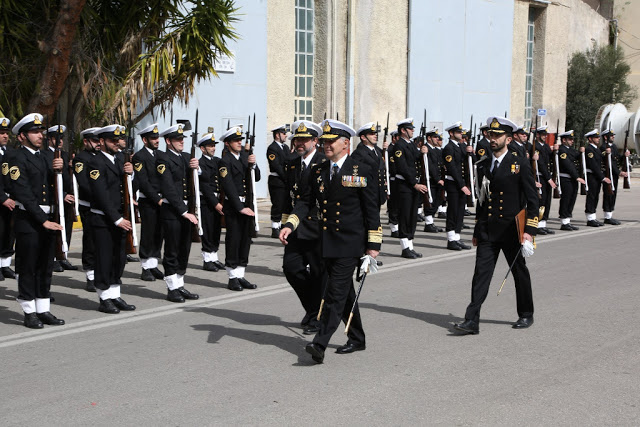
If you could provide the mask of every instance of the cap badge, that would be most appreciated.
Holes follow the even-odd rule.
[[[116,127],[114,131],[113,130],[113,134],[116,136],[119,136],[121,132],[119,127]]]
[[[40,117],[37,115],[35,115],[34,120],[34,124],[36,125],[40,125],[42,124],[41,121]]]
[[[242,136],[242,132],[240,128],[238,127],[235,133],[238,136]]]
[[[152,132],[154,133],[158,133],[159,131],[157,126],[154,127]]]
[[[496,117],[494,118],[491,123],[490,126],[492,129],[498,129],[500,126],[500,124]]]
[[[5,120],[4,118],[1,125],[4,127],[8,126],[8,121],[5,117]]]
[[[369,129],[373,132],[376,132],[377,128],[375,124],[372,124],[371,128]]]
[[[181,124],[179,127],[178,125],[177,133],[179,134],[183,134],[183,128]]]
[[[300,123],[299,128],[298,126],[297,132],[302,133],[307,132],[308,129],[307,128],[304,124],[305,123]]]
[[[328,133],[331,132],[332,129],[331,126],[328,121],[324,123],[323,130],[324,133]]]

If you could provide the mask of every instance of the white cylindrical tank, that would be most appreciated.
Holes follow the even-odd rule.
[[[625,106],[620,103],[615,104],[606,104],[601,106],[595,119],[594,126],[601,132],[610,127],[616,135],[615,142],[619,149],[623,149],[624,145],[626,131],[629,129],[629,134],[628,149],[635,148],[638,153],[640,153],[640,109],[635,112],[628,112]]]

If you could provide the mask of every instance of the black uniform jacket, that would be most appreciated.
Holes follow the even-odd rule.
[[[219,158],[213,157],[208,157],[203,155],[199,160],[200,173],[199,178],[200,191],[202,194],[202,198],[208,207],[209,207],[213,210],[218,203],[220,203],[219,196],[219,183],[218,178],[219,162]]]
[[[353,160],[357,163],[365,163],[369,166],[373,173],[372,179],[375,179],[375,183],[378,189],[378,203],[381,207],[386,201],[386,177],[384,160],[382,150],[376,146],[374,148],[375,152],[362,143],[360,143],[354,151],[352,155]]]
[[[275,172],[282,181],[286,180],[285,166],[287,159],[289,155],[289,151],[286,145],[284,145],[284,149],[281,149],[278,143],[274,141],[268,146],[267,151],[267,156],[269,167],[270,172]]]
[[[98,152],[90,161],[88,166],[89,170],[89,183],[92,194],[91,204],[91,208],[104,212],[104,215],[93,215],[92,217],[94,222],[102,220],[105,226],[109,225],[114,226],[116,221],[123,217],[124,206],[123,202],[124,194],[123,182],[124,178],[123,164],[119,160],[117,165],[113,162],[102,152]]]
[[[603,158],[602,153],[600,149],[595,147],[591,144],[587,144],[585,149],[586,167],[588,172],[592,173],[595,178],[599,181],[602,181],[605,177],[603,171]]]
[[[288,190],[287,199],[282,216],[282,223],[285,224],[288,220],[291,213],[300,200],[302,194],[304,194],[304,187],[309,184],[309,177],[313,168],[319,164],[326,161],[325,155],[321,151],[316,149],[308,165],[302,173],[302,156],[290,160],[286,166]],[[307,240],[315,240],[320,238],[320,226],[321,216],[319,212],[318,206],[314,204],[310,208],[309,212],[304,217],[299,217],[300,221],[298,226],[294,232],[298,239]]]
[[[465,144],[461,143],[456,144],[452,141],[450,141],[443,149],[442,153],[444,160],[444,165],[446,174],[452,177],[458,188],[458,189],[462,189],[462,187],[466,186],[465,179],[465,172],[467,160],[467,155],[465,151]]]
[[[63,184],[63,193],[65,196],[72,193],[72,181],[71,176],[69,172],[69,155],[65,150],[60,150],[62,160],[63,160],[62,176]],[[48,163],[51,163],[55,157],[55,151],[50,148],[43,148],[42,152],[46,157]],[[55,189],[55,180],[51,183],[52,191],[56,190]]]
[[[488,156],[492,154],[490,143],[488,139],[484,137],[482,137],[478,142],[476,146],[476,153],[479,159],[483,156]]]
[[[25,147],[15,150],[10,160],[8,174],[11,181],[11,193],[15,201],[21,203],[25,210],[33,221],[28,224],[21,221],[16,223],[16,232],[31,232],[37,230],[37,227],[49,219],[48,215],[43,212],[39,205],[52,205],[55,198],[52,183],[56,180],[52,165],[47,156],[42,153],[38,156],[32,153]]]
[[[526,215],[525,232],[533,236],[536,234],[539,218],[539,201],[529,161],[508,151],[492,179],[490,169],[495,159],[492,155],[477,164],[478,178],[481,183],[485,177],[490,180],[489,191],[482,203],[479,203],[476,212],[476,223],[473,236],[482,241],[501,241],[512,237],[507,233],[517,233],[515,226],[515,217],[522,209],[526,207]]]
[[[605,168],[608,161],[608,155],[606,152],[606,148],[611,148],[611,161],[612,173],[615,180],[619,176],[620,172],[619,166],[619,162],[624,161],[624,154],[620,155],[617,147],[615,144],[611,144],[607,142],[601,148],[603,161],[605,166]]]
[[[433,146],[427,144],[428,150],[428,154],[430,185],[432,186],[436,186],[438,181],[442,179],[442,173],[444,168],[441,150]]]
[[[78,185],[78,196],[80,200],[91,203],[92,197],[92,192],[90,187],[89,168],[90,163],[95,154],[85,150],[84,150],[77,153],[73,160],[74,172]]]
[[[397,183],[404,181],[408,186],[412,187],[419,182],[419,177],[418,170],[420,163],[421,153],[413,143],[406,141],[404,138],[400,138],[393,148],[394,163],[396,175],[400,175],[405,179],[401,179],[396,176]]]
[[[16,150],[7,146],[4,153],[4,155],[0,149],[0,160],[2,175],[0,178],[0,204],[5,202],[9,198],[11,194],[11,180],[9,174],[9,165],[11,161],[12,156],[16,153]]]
[[[508,144],[508,150],[520,157],[524,159],[527,159],[527,154],[529,151],[529,147],[525,144],[521,144],[517,142],[514,140]],[[487,154],[489,157],[492,153],[490,149]]]
[[[558,152],[560,173],[568,174],[574,181],[581,177],[582,171],[580,168],[580,153],[576,150],[571,147],[566,146],[561,144]]]
[[[538,171],[541,175],[541,181],[548,182],[551,178],[551,157],[552,151],[549,145],[536,142],[536,153],[538,153]]]
[[[380,225],[379,207],[377,203],[377,188],[369,185],[367,177],[372,173],[366,164],[358,164],[349,156],[344,162],[337,176],[330,180],[331,161],[326,161],[312,168],[307,186],[303,187],[303,193],[288,219],[286,226],[295,230],[300,224],[300,218],[307,217],[313,206],[317,206],[321,216],[322,249],[324,258],[361,257],[367,249],[380,250],[382,239],[382,229]]]
[[[163,196],[169,204],[170,209],[161,209],[161,217],[164,219],[179,219],[188,209],[186,203],[190,197],[188,181],[193,170],[189,168],[190,154],[184,152],[177,154],[170,150],[166,152],[156,151],[156,171],[158,175],[161,190]]]
[[[160,180],[160,176],[157,172],[156,158],[158,155],[159,151],[155,149],[155,155],[152,155],[146,147],[144,147],[133,155],[132,162],[135,170],[134,183],[142,194],[156,205],[158,204],[161,198]]]
[[[241,197],[246,197],[248,188],[247,187],[250,183],[246,182],[248,166],[248,154],[246,150],[242,150],[238,159],[229,151],[225,152],[219,162],[219,180],[225,195],[225,208],[231,207],[236,211],[240,211],[250,203],[250,201],[241,201]],[[255,181],[258,182],[261,176],[260,171],[256,163],[255,167]]]

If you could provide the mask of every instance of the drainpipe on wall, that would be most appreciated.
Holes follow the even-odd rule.
[[[404,117],[409,116],[410,100],[410,88],[409,88],[411,64],[410,63],[411,39],[411,8],[412,0],[408,2],[407,28],[407,69],[406,92],[406,111]]]
[[[346,48],[347,53],[346,70],[347,81],[346,94],[346,105],[345,105],[347,120],[347,124],[352,127],[354,126],[354,106],[355,90],[354,86],[355,76],[355,59],[354,61],[355,50],[353,45],[355,37],[355,0],[348,0],[347,5],[347,44]],[[351,153],[353,150],[353,145],[354,141],[352,139],[351,144]]]

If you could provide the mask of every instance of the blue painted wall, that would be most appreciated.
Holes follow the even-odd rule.
[[[465,128],[469,126],[470,115],[474,114],[474,124],[493,114],[502,115],[509,110],[510,96],[514,5],[512,0],[410,0],[410,44],[407,107],[408,115],[414,117],[417,126],[422,122],[423,110],[427,109],[427,125],[438,125],[441,129],[461,119]]]

